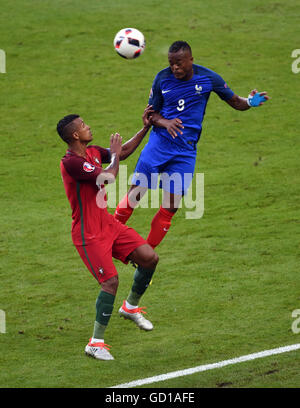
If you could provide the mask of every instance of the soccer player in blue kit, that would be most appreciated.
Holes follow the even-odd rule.
[[[186,193],[193,177],[197,151],[197,143],[200,139],[202,128],[202,123],[210,93],[214,92],[234,109],[243,111],[261,105],[269,99],[267,93],[252,90],[247,98],[236,95],[228,86],[221,76],[209,69],[193,63],[192,51],[188,43],[181,41],[176,41],[170,47],[168,53],[169,67],[162,70],[156,76],[150,93],[149,104],[153,106],[154,112],[151,119],[153,126],[148,142],[142,151],[136,166],[131,186],[128,192],[118,205],[114,215],[119,221],[125,224],[131,215],[136,205],[148,189],[157,187],[158,174],[160,174],[160,182],[163,193],[162,204],[152,221],[150,232],[146,240],[154,249],[163,239],[170,227],[172,218],[178,209],[182,196]]]

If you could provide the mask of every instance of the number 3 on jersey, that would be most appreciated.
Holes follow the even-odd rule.
[[[185,100],[183,99],[179,99],[178,102],[177,110],[179,111],[183,111],[185,107],[184,104],[185,104]]]

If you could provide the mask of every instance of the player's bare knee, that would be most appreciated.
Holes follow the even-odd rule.
[[[152,250],[148,257],[146,261],[147,265],[146,267],[150,269],[155,269],[157,265],[159,260],[159,256],[157,254],[154,250]]]
[[[169,206],[165,207],[163,206],[164,209],[174,214],[177,212],[178,208],[178,207]]]
[[[155,265],[156,267],[159,261],[159,257],[157,253],[155,251],[154,253],[154,257],[153,261]]]
[[[118,276],[115,276],[101,283],[102,290],[113,295],[114,295],[118,292],[117,291],[119,283]]]

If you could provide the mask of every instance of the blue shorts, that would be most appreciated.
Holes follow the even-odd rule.
[[[132,180],[132,184],[152,189],[157,189],[158,175],[160,175],[160,188],[167,192],[180,195],[185,195],[192,181],[194,173],[196,158],[196,151],[193,147],[189,150],[174,144],[170,147],[170,141],[160,136],[159,141],[156,137],[151,139],[142,151],[136,166]]]

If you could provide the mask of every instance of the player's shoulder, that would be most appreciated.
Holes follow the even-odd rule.
[[[67,151],[61,160],[61,165],[62,165],[67,169],[74,166],[75,165],[77,165],[83,161],[84,161],[84,159],[73,152],[72,152],[68,150]]]
[[[64,163],[72,161],[77,159],[79,156],[72,152],[68,150],[67,150],[63,157],[62,156],[61,162]]]
[[[91,145],[87,147],[88,156],[89,154],[93,155],[100,156],[102,163],[109,163],[111,159],[111,155],[110,150],[109,148],[105,148],[97,145]]]
[[[193,64],[194,74],[204,76],[213,77],[219,74],[216,73],[216,72],[208,68],[197,64]]]
[[[158,72],[155,78],[156,81],[160,81],[166,78],[167,78],[172,75],[172,72],[170,67],[166,67],[168,68],[165,68]]]
[[[108,148],[97,145],[90,145],[88,146],[87,147],[87,151],[96,151],[100,152],[107,151],[108,149]]]
[[[84,159],[73,152],[67,150],[65,154],[62,158],[60,162],[60,166],[62,175],[64,177],[71,174],[72,171],[77,168],[81,166],[82,166],[82,160],[84,160]]]
[[[95,151],[99,152],[100,150],[105,149],[97,145],[90,145],[88,146],[87,147],[87,152],[94,152],[92,151],[96,152]]]

